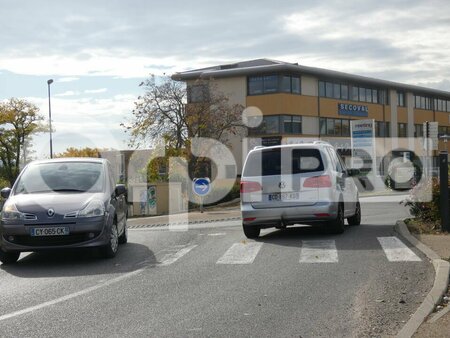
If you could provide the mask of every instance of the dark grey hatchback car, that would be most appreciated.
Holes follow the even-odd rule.
[[[0,236],[0,261],[4,264],[15,263],[19,258],[21,252],[68,248],[100,247],[105,257],[114,257],[118,249],[118,243],[127,243],[127,212],[126,189],[124,185],[116,185],[110,162],[105,159],[89,158],[63,158],[32,162],[24,168],[12,188],[5,188],[1,190],[2,197],[7,198],[1,213]]]

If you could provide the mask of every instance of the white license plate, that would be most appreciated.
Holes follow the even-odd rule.
[[[290,193],[281,193],[269,194],[269,201],[292,201],[299,200],[299,193],[297,192],[294,192]]]
[[[69,227],[47,227],[43,228],[31,228],[31,236],[60,236],[69,235]]]

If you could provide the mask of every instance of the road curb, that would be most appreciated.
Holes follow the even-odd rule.
[[[435,280],[432,288],[422,303],[406,324],[404,326],[396,336],[400,338],[412,337],[419,327],[433,311],[435,307],[440,301],[447,289],[449,284],[450,263],[441,259],[435,252],[412,235],[403,221],[397,221],[394,229],[412,245],[425,254],[431,261],[435,270]]]

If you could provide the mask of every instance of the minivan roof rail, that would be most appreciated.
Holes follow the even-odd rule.
[[[317,140],[312,143],[314,144],[325,144],[330,145],[330,143],[325,141],[319,140]]]
[[[258,149],[265,148],[265,146],[259,145],[256,146],[252,149]]]

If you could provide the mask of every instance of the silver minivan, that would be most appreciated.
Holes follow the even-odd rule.
[[[241,208],[244,234],[249,238],[255,238],[259,236],[261,228],[268,228],[272,227],[283,228],[290,225],[300,224],[315,225],[325,225],[334,233],[342,233],[344,229],[344,222],[346,218],[349,225],[359,225],[361,221],[361,209],[359,201],[358,191],[352,177],[360,173],[358,169],[347,169],[344,162],[334,148],[328,143],[321,141],[310,143],[264,147],[257,147],[249,152],[245,161],[241,181]]]

